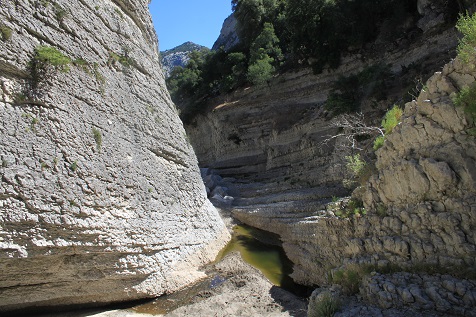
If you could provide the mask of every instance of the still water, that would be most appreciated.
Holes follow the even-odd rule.
[[[238,225],[233,228],[232,239],[222,251],[221,250],[215,262],[216,264],[228,254],[234,251],[238,251],[245,262],[260,270],[271,283],[293,292],[298,293],[301,288],[292,281],[288,276],[292,271],[292,264],[286,256],[281,246],[280,247],[278,237],[268,232],[262,231],[248,226]],[[156,315],[165,314],[181,306],[186,305],[193,300],[197,300],[197,295],[201,292],[211,289],[218,286],[225,281],[225,278],[213,272],[208,273],[209,278],[183,290],[169,295],[162,296],[151,302],[131,308],[136,312]]]

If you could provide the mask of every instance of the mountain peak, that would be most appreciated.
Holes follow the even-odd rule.
[[[165,76],[168,77],[173,69],[174,68],[179,66],[184,67],[189,59],[189,53],[193,51],[210,50],[207,47],[188,41],[180,45],[171,49],[160,52],[162,64]]]

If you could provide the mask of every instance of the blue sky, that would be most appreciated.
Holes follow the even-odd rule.
[[[161,51],[173,48],[185,42],[190,41],[210,48],[218,37],[224,20],[231,14],[231,0],[153,0],[149,6],[159,40],[159,47]]]

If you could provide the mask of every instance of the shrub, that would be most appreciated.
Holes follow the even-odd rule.
[[[75,172],[77,170],[78,166],[78,165],[77,161],[73,161],[75,162],[71,163],[70,168],[71,171]]]
[[[308,312],[308,317],[333,317],[335,313],[339,311],[341,306],[340,301],[332,296],[329,292],[324,292],[326,293],[321,294],[316,298],[314,302],[311,302]]]
[[[38,46],[35,50],[35,55],[30,63],[31,77],[31,88],[37,92],[40,92],[40,84],[55,73],[56,71],[67,72],[69,71],[69,64],[71,64],[71,59],[53,47],[47,46]]]
[[[382,148],[385,139],[384,136],[381,135],[379,136],[375,139],[373,146],[373,148],[375,151],[378,150],[381,146]]]
[[[89,67],[90,67],[89,63],[85,60],[81,58],[80,58],[73,60],[72,63],[75,66],[80,68],[85,72],[88,74],[90,74],[91,73]]]
[[[46,162],[42,161],[44,162],[40,162],[41,170],[44,170],[49,168],[49,166]]]
[[[473,122],[476,120],[476,82],[471,85],[464,87],[453,99],[454,104],[459,107],[463,107],[466,114],[471,118]]]
[[[366,273],[362,267],[354,265],[343,269],[335,271],[332,276],[332,283],[338,284],[342,287],[342,291],[347,295],[354,295],[358,293],[361,282]]]
[[[401,119],[401,117],[403,113],[402,109],[396,105],[394,105],[385,115],[384,119],[382,121],[382,126],[385,130],[385,134],[388,134],[392,132],[394,128],[398,125]]]
[[[35,49],[35,55],[33,59],[34,67],[38,70],[47,68],[51,66],[52,67],[63,72],[69,72],[69,64],[71,63],[71,59],[53,47],[47,46],[40,46]]]
[[[275,70],[272,65],[273,59],[266,54],[264,56],[249,66],[247,76],[248,80],[252,83],[256,85],[260,85],[264,84],[272,78],[272,75]]]
[[[68,11],[62,7],[58,4],[57,5],[55,2],[54,7],[55,14],[57,21],[61,23],[68,14]]]
[[[0,36],[1,40],[5,42],[11,39],[12,33],[12,29],[2,24],[0,24]]]
[[[382,217],[382,218],[387,216],[388,214],[388,210],[386,206],[382,203],[379,203],[376,208],[376,212],[378,216]]]
[[[343,179],[343,185],[348,188],[352,188],[359,185],[363,185],[367,182],[370,177],[372,173],[372,166],[366,163],[366,161],[361,158],[360,154],[354,154],[356,155],[345,156],[346,163],[346,167],[351,177]]]
[[[98,83],[100,87],[101,96],[102,95],[104,95],[105,91],[106,78],[103,76],[99,70],[99,66],[98,63],[95,62],[93,65],[93,71],[95,78]]]
[[[69,71],[69,64],[71,63],[71,59],[53,47],[45,46],[40,46],[35,49],[35,60],[41,63],[48,64],[53,66],[61,71],[65,72]]]
[[[340,218],[361,217],[367,214],[366,210],[363,206],[363,202],[354,199],[350,199],[346,204],[341,204],[340,209],[335,212],[335,215]]]
[[[37,132],[36,127],[36,123],[37,125],[40,121],[39,119],[28,113],[23,113],[22,116],[23,117],[29,120],[30,120],[30,126],[27,130],[27,131],[31,131],[36,133]]]
[[[366,164],[361,158],[359,153],[354,155],[348,156],[345,157],[347,162],[346,166],[349,171],[355,176],[359,176],[362,172]]]
[[[118,8],[114,8],[114,10],[116,13],[117,14],[118,14],[121,19],[124,19],[124,16],[122,12]]]
[[[385,114],[384,119],[383,119],[381,124],[384,131],[385,131],[385,135],[381,135],[376,138],[374,142],[373,147],[374,150],[378,150],[383,145],[385,138],[385,136],[392,132],[393,130],[399,123],[403,114],[403,111],[399,106],[395,105]]]
[[[124,67],[123,70],[136,65],[136,63],[134,59],[128,56],[128,49],[125,49],[123,54],[117,54],[113,52],[109,52],[109,56],[108,65],[113,65],[117,63],[117,62],[121,64]]]
[[[94,127],[92,129],[93,136],[96,143],[97,150],[100,152],[101,151],[102,143],[102,136],[101,131]]]
[[[471,16],[467,15],[461,15],[455,27],[461,32],[463,36],[459,43],[457,50],[460,57],[463,61],[467,63],[475,58],[476,54],[476,13]]]

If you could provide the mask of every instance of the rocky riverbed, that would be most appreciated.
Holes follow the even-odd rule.
[[[189,303],[164,315],[169,317],[190,316],[284,316],[305,317],[307,310],[307,300],[301,298],[270,283],[259,271],[243,261],[238,253],[234,251],[213,267],[227,279],[218,286],[199,292],[191,298]],[[163,316],[160,308],[155,308],[151,302],[150,304],[128,309],[98,310],[43,315],[37,317],[108,317]]]
[[[238,251],[231,251],[216,263],[210,265],[202,269],[207,272],[207,277],[202,282],[171,295],[150,302],[128,307],[78,311],[54,314],[45,314],[36,317],[121,317],[144,316],[207,316],[286,316],[303,317],[307,315],[307,299],[296,295],[271,283],[258,269],[245,262]],[[230,230],[236,223],[229,215],[229,211],[221,209],[222,215]]]

